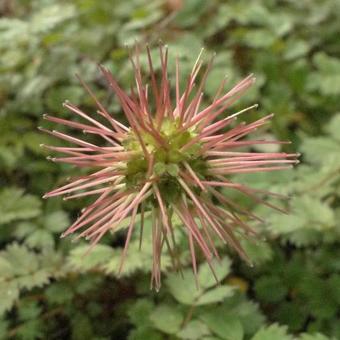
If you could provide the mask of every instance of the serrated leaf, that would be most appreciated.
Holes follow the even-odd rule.
[[[216,280],[214,276],[208,263],[203,263],[199,268],[198,276],[199,282],[203,289],[204,288],[209,288],[215,285],[216,285]],[[219,261],[215,259],[211,261],[212,266],[216,275],[219,283],[221,281],[229,274],[231,266],[231,262],[229,258],[225,257]]]
[[[13,243],[7,247],[5,252],[2,253],[2,256],[9,262],[11,266],[13,271],[13,275],[19,276],[21,275],[25,275],[32,272],[36,271],[38,268],[38,258],[34,253],[29,251],[26,247],[18,245],[17,243]]]
[[[0,311],[0,315],[7,311],[13,306],[14,302],[18,299],[19,295],[19,290],[18,285],[14,282],[1,282],[0,280],[0,294],[1,298]]]
[[[269,326],[261,328],[251,339],[252,340],[293,340],[293,337],[288,334],[287,331],[287,327],[285,326],[281,326],[277,324],[273,324]]]
[[[245,299],[245,297],[240,295],[236,295],[231,298],[224,301],[223,305],[225,312],[229,313],[238,317],[243,327],[244,333],[249,335],[255,333],[255,331],[259,329],[265,322],[265,318],[257,304],[251,301]]]
[[[327,228],[335,226],[335,218],[333,209],[331,209],[329,205],[317,199],[310,196],[305,195],[295,200],[294,205],[297,214],[301,216],[301,217],[305,216],[309,224],[311,224],[315,229],[319,230],[323,230]]]
[[[184,271],[182,276],[176,273],[172,273],[167,276],[166,280],[166,284],[171,293],[177,301],[184,304],[191,305],[193,304],[200,293],[196,287],[194,275],[189,271]]]
[[[232,296],[234,292],[234,288],[230,286],[220,286],[215,288],[214,288],[204,293],[196,299],[195,304],[196,305],[202,305],[214,303],[223,301],[226,297],[228,297]]]
[[[220,301],[233,294],[234,288],[230,286],[220,286],[209,290],[207,289],[217,285],[217,283],[211,270],[208,264],[204,263],[199,267],[198,276],[199,288],[196,287],[196,281],[193,272],[190,270],[184,270],[183,275],[179,275],[176,273],[172,273],[167,276],[166,284],[174,298],[183,304],[192,305],[200,305],[212,303]],[[221,260],[221,264],[217,261],[212,261],[212,265],[214,266],[218,281],[223,280],[229,272],[231,263],[229,258],[226,257]]]
[[[55,211],[50,213],[49,213],[45,216],[44,217],[43,222],[43,226],[49,230],[53,232],[58,233],[64,230],[68,227],[69,223],[69,219],[67,214],[63,211]]]
[[[32,248],[42,248],[46,247],[51,248],[54,246],[54,239],[52,235],[48,230],[38,229],[34,231],[25,239],[25,244]]]
[[[19,223],[18,223],[16,227],[14,232],[16,237],[19,239],[23,239],[32,233],[37,227],[37,225],[36,224],[31,222],[24,221]]]
[[[284,234],[293,232],[300,229],[304,227],[307,222],[307,216],[303,216],[292,213],[291,213],[287,215],[282,215],[277,213],[273,213],[275,214],[270,215],[269,219],[270,223],[269,227],[271,231],[274,235],[282,235]]]
[[[182,329],[175,335],[181,339],[190,340],[199,340],[203,338],[205,336],[210,334],[209,328],[201,321],[199,320],[193,320],[191,321],[185,325],[183,329]]]
[[[86,271],[97,266],[104,264],[110,260],[113,255],[113,249],[107,245],[98,244],[88,253],[89,249],[89,245],[81,245],[71,250],[71,251],[68,257],[68,264],[70,267],[79,271]]]
[[[316,164],[320,164],[321,162],[326,161],[334,155],[337,156],[339,151],[340,143],[335,140],[331,138],[321,136],[323,137],[304,138],[303,142],[300,149],[306,160]]]
[[[314,73],[310,76],[310,87],[313,89],[318,89],[322,94],[327,95],[336,95],[340,93],[340,78],[339,73],[340,67],[340,63],[338,59],[330,56],[323,52],[319,52],[314,55],[313,60],[317,67],[318,67],[319,71]]]
[[[24,276],[19,279],[18,280],[19,285],[21,288],[25,288],[29,290],[35,287],[41,287],[48,283],[49,282],[49,278],[52,276],[50,272],[44,268],[34,272],[27,276]]]
[[[294,197],[291,202],[292,211],[287,215],[272,214],[269,219],[270,223],[270,228],[274,234],[279,234],[283,235],[285,234],[298,232],[302,235],[310,229],[315,230],[324,231],[335,227],[335,215],[333,209],[327,204],[317,197],[313,197],[307,194]]]
[[[3,296],[3,302],[0,306],[0,313],[10,309],[17,298],[18,298],[20,289],[30,290],[35,287],[40,287],[48,283],[50,278],[59,276],[58,269],[53,261],[55,257],[53,257],[54,253],[46,253],[43,255],[35,253],[24,246],[14,243],[7,246],[6,250],[0,253],[0,267],[3,271],[0,276],[0,284],[1,296]]]
[[[174,334],[178,332],[183,321],[183,316],[177,308],[173,306],[167,305],[161,305],[156,307],[152,313],[151,312],[150,318],[156,328],[167,334]]]
[[[57,25],[71,18],[76,15],[75,7],[70,4],[66,5],[62,4],[54,4],[54,5],[42,7],[39,11],[38,10],[35,14],[31,19],[31,30],[35,33],[44,33],[53,29]]]
[[[273,251],[269,243],[245,239],[241,239],[241,244],[244,250],[254,265],[257,265],[262,264],[268,261],[272,258],[273,254]],[[276,229],[277,225],[276,224],[272,227]]]
[[[40,214],[40,210],[41,202],[37,197],[27,194],[25,196],[23,190],[15,188],[6,188],[0,192],[0,224],[8,223],[14,220],[32,218]]]
[[[130,307],[128,311],[128,315],[132,323],[137,326],[146,326],[151,324],[150,321],[150,314],[153,310],[154,306],[153,306],[152,302],[146,299],[139,299],[135,304]]]
[[[320,239],[320,233],[314,230],[304,228],[292,232],[286,235],[282,235],[282,238],[284,242],[290,242],[296,246],[297,247],[304,247],[309,246],[316,245],[319,243]]]
[[[200,317],[206,324],[213,333],[217,335],[223,339],[230,340],[242,340],[244,332],[242,325],[239,319],[235,315],[222,314],[217,310],[211,311],[209,313],[205,313]]]
[[[57,282],[53,283],[46,289],[45,294],[50,304],[63,304],[71,301],[75,293],[74,293],[72,289],[67,283],[61,282]]]

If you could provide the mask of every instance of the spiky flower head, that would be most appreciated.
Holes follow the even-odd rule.
[[[210,265],[213,257],[219,256],[213,239],[218,238],[237,251],[241,257],[250,262],[235,234],[254,235],[255,231],[244,221],[243,214],[250,219],[260,219],[220,192],[220,187],[238,191],[261,203],[275,207],[259,198],[263,192],[232,181],[230,175],[235,174],[272,171],[290,168],[292,163],[296,163],[297,154],[252,152],[239,150],[259,144],[279,144],[285,142],[243,139],[256,129],[268,123],[272,114],[249,124],[243,123],[235,124],[239,115],[256,107],[255,105],[225,117],[227,110],[254,82],[254,75],[249,75],[224,94],[225,80],[222,81],[213,101],[208,106],[202,107],[203,89],[212,64],[211,61],[201,73],[204,64],[199,55],[186,82],[184,92],[180,91],[182,79],[179,63],[176,58],[175,91],[172,97],[168,75],[168,49],[160,45],[161,72],[155,72],[149,48],[146,49],[149,68],[150,84],[144,84],[137,46],[131,59],[136,86],[130,93],[125,92],[106,68],[100,66],[100,70],[119,101],[129,126],[116,120],[105,108],[86,84],[80,79],[83,85],[96,104],[98,118],[89,115],[71,103],[65,102],[64,107],[84,119],[85,123],[44,115],[47,120],[99,136],[103,139],[103,143],[97,145],[61,132],[41,129],[74,145],[63,147],[43,145],[48,149],[66,154],[64,158],[49,158],[53,161],[71,164],[80,167],[89,167],[92,172],[48,193],[44,197],[66,195],[65,199],[69,199],[92,195],[98,195],[95,201],[83,210],[79,218],[64,232],[64,236],[80,231],[76,238],[85,237],[90,240],[92,248],[109,231],[115,231],[124,219],[130,218],[120,269],[121,270],[138,214],[141,220],[139,227],[142,234],[145,211],[151,211],[153,260],[151,284],[159,290],[161,271],[160,259],[163,248],[167,248],[176,267],[177,263],[173,221],[174,216],[180,219],[188,241],[194,274],[197,274],[196,253],[199,249]]]

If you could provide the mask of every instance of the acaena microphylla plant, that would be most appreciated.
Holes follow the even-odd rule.
[[[269,192],[253,189],[231,180],[230,176],[234,174],[275,171],[290,168],[298,155],[279,152],[270,153],[241,151],[258,144],[280,144],[286,142],[242,139],[269,122],[272,114],[248,124],[244,123],[235,124],[239,115],[257,107],[255,105],[225,117],[226,112],[254,82],[254,75],[249,75],[224,94],[225,80],[223,80],[213,100],[208,106],[202,107],[203,90],[212,62],[202,71],[204,63],[199,55],[187,79],[182,79],[179,63],[176,58],[174,93],[172,97],[168,73],[168,48],[160,45],[159,52],[161,72],[155,72],[149,47],[146,48],[149,84],[144,83],[139,58],[139,48],[135,48],[131,59],[136,86],[128,93],[122,89],[109,71],[100,65],[100,70],[119,101],[128,122],[128,126],[116,120],[98,100],[89,87],[80,79],[83,85],[98,107],[97,116],[87,114],[71,103],[65,102],[64,107],[83,119],[86,123],[44,115],[46,120],[99,136],[103,141],[99,146],[77,137],[57,131],[42,130],[73,145],[64,147],[43,145],[47,149],[65,154],[65,157],[55,158],[48,157],[53,161],[72,164],[78,167],[89,167],[92,171],[89,175],[80,177],[63,186],[45,194],[44,198],[65,195],[65,200],[92,195],[98,196],[93,203],[86,207],[78,219],[63,233],[62,237],[78,232],[77,238],[84,237],[91,241],[90,249],[109,231],[115,231],[124,219],[129,218],[125,247],[122,253],[121,269],[134,228],[138,225],[142,236],[146,210],[151,213],[152,225],[152,237],[153,259],[151,285],[159,289],[161,281],[161,252],[166,247],[177,269],[180,265],[176,250],[173,221],[175,215],[182,221],[182,230],[186,234],[191,255],[193,271],[197,278],[196,251],[201,251],[210,266],[213,257],[219,256],[213,239],[218,238],[237,251],[242,258],[250,262],[235,233],[255,236],[255,231],[245,222],[244,215],[249,220],[262,220],[221,192],[221,188],[239,191],[260,203],[279,209],[261,198],[261,194],[276,195]],[[182,80],[186,84],[184,92],[179,91]],[[138,213],[142,223],[135,223]]]

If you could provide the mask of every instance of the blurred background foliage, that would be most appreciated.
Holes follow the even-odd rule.
[[[340,84],[340,2],[336,0],[208,0],[108,0],[1,0],[0,5],[0,331],[0,339],[108,339],[153,340],[164,339],[243,340],[317,340],[340,339],[340,121],[339,106]],[[59,235],[77,215],[87,201],[64,202],[60,199],[41,200],[41,195],[80,171],[67,166],[46,162],[46,152],[39,147],[40,143],[53,143],[51,138],[36,131],[45,111],[69,117],[60,105],[66,98],[92,113],[95,107],[74,75],[81,74],[112,113],[121,118],[121,111],[99,74],[96,63],[107,65],[126,88],[130,87],[131,75],[125,44],[149,42],[155,54],[159,38],[169,45],[171,56],[179,55],[183,72],[188,72],[201,47],[206,47],[206,54],[217,53],[215,66],[208,80],[205,101],[210,101],[222,77],[227,74],[231,83],[250,73],[256,74],[257,82],[238,106],[259,102],[261,108],[248,116],[250,120],[271,112],[277,113],[270,130],[258,132],[263,137],[293,140],[287,150],[302,152],[302,162],[294,171],[235,177],[254,186],[290,195],[291,214],[285,215],[253,205],[233,193],[226,192],[264,217],[267,224],[257,227],[266,241],[242,242],[256,265],[251,269],[222,247],[224,256],[221,264],[216,264],[220,284],[216,284],[203,262],[199,269],[201,289],[195,288],[189,262],[189,254],[184,246],[180,255],[187,266],[182,277],[176,273],[164,273],[162,290],[158,293],[149,290],[151,251],[147,233],[142,250],[138,251],[138,237],[132,241],[123,274],[117,278],[117,268],[125,232],[107,238],[85,259],[86,243],[71,244],[70,239],[60,240]],[[166,270],[170,262],[165,253],[162,264]],[[179,243],[183,236],[178,232]]]

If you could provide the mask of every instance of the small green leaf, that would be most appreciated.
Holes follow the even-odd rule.
[[[56,282],[49,285],[50,286],[46,289],[45,293],[49,303],[54,304],[65,304],[71,301],[75,293],[73,292],[72,287],[70,287],[67,283],[61,282]]]
[[[241,244],[244,250],[251,260],[254,265],[257,265],[268,262],[272,257],[273,255],[273,251],[269,243],[263,242],[259,242],[261,241],[255,242],[254,240],[242,239]],[[274,228],[277,226],[275,225],[272,227]]]
[[[8,223],[14,220],[32,218],[40,214],[41,201],[37,197],[27,194],[25,196],[23,190],[15,188],[6,188],[0,192],[0,224]]]
[[[44,227],[51,231],[55,233],[59,233],[67,228],[69,224],[69,220],[68,216],[65,212],[61,211],[55,211],[50,213],[49,213],[44,217],[43,221]]]
[[[195,303],[195,305],[202,305],[214,303],[219,302],[223,300],[227,297],[228,297],[232,296],[234,292],[234,288],[230,286],[219,286],[208,291],[199,297]]]
[[[80,271],[86,271],[97,266],[105,263],[110,260],[113,254],[113,249],[107,245],[98,244],[88,254],[89,245],[81,245],[73,249],[70,253],[68,259],[68,264],[70,267]]]
[[[308,195],[305,195],[295,200],[295,207],[297,214],[301,216],[305,216],[309,224],[313,226],[315,229],[322,230],[326,229],[335,225],[335,218],[333,209],[327,204],[323,202]]]
[[[36,248],[53,247],[54,245],[54,239],[52,235],[48,230],[38,229],[34,231],[26,238],[25,242],[28,246],[32,248]]]
[[[210,311],[210,313],[206,313],[202,315],[202,319],[207,325],[211,331],[223,339],[228,340],[242,340],[244,332],[242,325],[238,317],[231,315],[222,315],[219,311],[215,309],[214,311]]]
[[[340,145],[336,140],[326,137],[320,136],[322,137],[304,138],[304,139],[300,149],[302,153],[306,160],[312,163],[319,164],[324,161],[327,161],[333,155],[338,156],[339,149]]]
[[[160,305],[151,313],[150,318],[156,328],[168,334],[174,334],[178,332],[183,321],[183,316],[176,307],[168,305]]]
[[[244,295],[236,294],[232,298],[226,299],[223,303],[223,309],[220,313],[227,313],[238,317],[243,327],[244,333],[248,335],[254,334],[256,330],[264,324],[265,318],[260,309],[258,305],[253,302],[246,299]]]
[[[216,285],[216,280],[214,276],[208,263],[205,263],[201,265],[199,269],[198,276],[200,284],[203,288],[209,288],[215,285]],[[214,271],[219,282],[221,281],[229,274],[231,266],[231,262],[229,258],[225,257],[219,261],[215,259],[211,261]]]
[[[0,315],[9,310],[13,306],[14,302],[18,299],[19,295],[19,290],[18,285],[14,282],[1,282],[0,280],[0,294],[1,298],[0,311]]]
[[[210,334],[209,328],[201,321],[199,320],[192,320],[181,329],[176,335],[178,337],[182,339],[189,340],[198,340],[202,339],[202,337]]]
[[[51,277],[58,277],[60,274],[60,266],[58,254],[54,252],[45,252],[41,254],[31,251],[26,246],[13,243],[0,253],[0,270],[4,270],[0,274],[0,284],[1,296],[4,297],[3,302],[0,306],[0,313],[10,309],[17,298],[18,298],[20,289],[30,290],[36,287],[40,287],[48,283]]]
[[[152,302],[147,299],[139,299],[136,303],[129,308],[128,313],[130,320],[134,325],[139,326],[144,326],[151,325],[150,320],[150,314],[152,310],[153,312],[153,306]]]
[[[260,329],[251,339],[252,340],[293,340],[293,337],[287,334],[287,327],[285,326],[281,326],[277,324],[272,324],[272,325]]]
[[[182,276],[176,273],[172,273],[168,275],[166,280],[166,284],[171,293],[177,301],[183,304],[192,305],[197,297],[199,296],[200,292],[197,290],[194,276],[191,271],[184,271]]]
[[[27,248],[16,243],[14,243],[7,246],[6,251],[2,253],[2,256],[11,264],[12,270],[13,275],[18,276],[23,276],[36,271],[38,268],[38,259],[35,253],[31,252]]]
[[[314,55],[313,60],[318,69],[318,72],[315,72],[310,75],[309,84],[310,82],[310,88],[319,90],[322,94],[334,96],[340,94],[340,78],[339,73],[340,67],[340,63],[338,59],[330,56],[323,52],[319,52]]]

